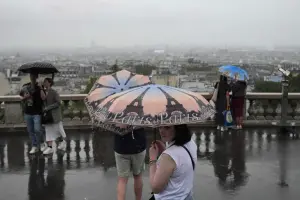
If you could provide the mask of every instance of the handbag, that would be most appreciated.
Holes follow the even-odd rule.
[[[42,124],[50,124],[54,123],[54,121],[51,110],[47,110],[49,111],[44,111],[42,114],[41,118]]]
[[[51,110],[43,110],[41,118],[41,123],[44,124],[50,124],[54,123],[54,121]],[[44,108],[46,107],[46,103],[44,100]]]
[[[232,114],[230,110],[231,109],[226,109],[228,110],[224,111],[224,116],[225,120],[224,121],[224,126],[227,127],[233,126],[233,119]]]
[[[182,146],[187,152],[189,155],[192,163],[193,169],[194,171],[195,169],[195,164],[193,159],[188,149],[184,146]],[[155,196],[154,196],[153,192],[151,193],[152,195],[149,200],[155,200]]]

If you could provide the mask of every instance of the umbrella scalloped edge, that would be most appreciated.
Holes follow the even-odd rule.
[[[124,116],[123,113],[112,113],[108,111],[104,108],[100,108],[93,113],[93,117],[99,121],[103,123],[114,124],[123,124],[131,126],[150,127],[155,128],[161,126],[166,126],[184,124],[193,124],[202,122],[206,121],[214,116],[216,112],[214,108],[210,105],[206,105],[201,107],[201,112],[196,112],[194,111],[186,113],[179,113],[177,112],[169,116],[165,113],[158,114],[155,116],[144,116],[140,117],[135,113],[131,113],[128,115]]]

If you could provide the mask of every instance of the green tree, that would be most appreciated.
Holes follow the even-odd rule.
[[[138,74],[146,75],[147,76],[151,75],[153,69],[154,71],[156,68],[155,66],[146,64],[139,64],[141,65],[136,65],[135,68],[135,72]]]
[[[113,73],[114,73],[120,70],[119,66],[118,65],[118,60],[116,60],[114,65],[112,65],[111,69]]]
[[[300,84],[300,73],[299,75],[292,77],[291,77],[289,81],[290,81],[289,84],[289,92],[300,92],[300,86],[299,88]]]
[[[99,77],[91,76],[88,81],[87,84],[87,85],[84,91],[83,92],[84,94],[88,94],[97,80],[98,78]]]
[[[268,81],[259,80],[255,82],[255,84],[254,91],[257,92],[281,92],[281,83]]]
[[[119,66],[117,64],[113,64],[115,65],[112,65],[111,69],[113,73],[114,73],[120,70]]]

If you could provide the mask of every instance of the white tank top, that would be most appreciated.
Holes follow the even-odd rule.
[[[164,190],[160,193],[155,195],[155,200],[183,200],[192,192],[194,179],[194,172],[191,159],[187,151],[182,147],[173,145],[165,150],[163,153],[167,154],[176,162],[176,167],[167,185]],[[194,141],[192,140],[184,145],[189,151],[193,159],[195,164],[197,163],[197,147]],[[159,168],[159,158],[156,166]]]

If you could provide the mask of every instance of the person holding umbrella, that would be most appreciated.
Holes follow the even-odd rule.
[[[188,200],[192,199],[192,195],[194,172],[195,165],[197,158],[197,148],[195,143],[191,138],[191,134],[186,124],[203,122],[210,118],[215,114],[215,110],[202,95],[190,91],[163,85],[151,84],[135,88],[116,94],[110,96],[101,102],[93,115],[107,123],[121,124],[142,127],[158,128],[163,142],[154,140],[149,152],[150,159],[149,163],[150,167],[150,183],[152,191],[154,194],[150,199],[157,199]],[[162,144],[166,141],[167,145]]]
[[[117,182],[117,200],[125,200],[127,183],[130,176],[133,175],[134,181],[134,191],[136,200],[142,200],[143,181],[142,176],[144,170],[146,151],[146,139],[145,130],[142,128],[134,128],[130,126],[118,124],[112,124],[102,123],[93,113],[99,109],[98,105],[110,96],[114,94],[118,94],[125,92],[129,89],[149,84],[151,84],[150,77],[132,73],[126,70],[121,70],[110,75],[101,76],[95,83],[91,90],[85,99],[85,104],[91,117],[93,124],[97,125],[97,126],[115,133],[114,138],[114,148],[116,165],[118,177]]]
[[[33,154],[39,151],[39,149],[41,142],[42,134],[41,115],[43,111],[43,102],[46,98],[46,95],[44,90],[41,84],[37,83],[38,73],[34,72],[30,72],[30,83],[24,84],[20,93],[22,103],[23,103],[24,116],[27,127],[27,130],[31,139],[32,147],[29,153]]]
[[[60,72],[50,63],[42,62],[35,62],[33,63],[27,63],[19,67],[18,71],[25,73],[30,73],[30,83],[24,84],[19,94],[21,98],[23,108],[25,121],[27,126],[27,130],[31,139],[32,147],[29,153],[33,154],[40,151],[38,150],[44,151],[46,147],[43,144],[41,145],[43,138],[42,121],[43,105],[43,101],[47,98],[44,90],[42,84],[37,82],[38,74],[52,74],[52,77],[54,77],[54,73]]]

